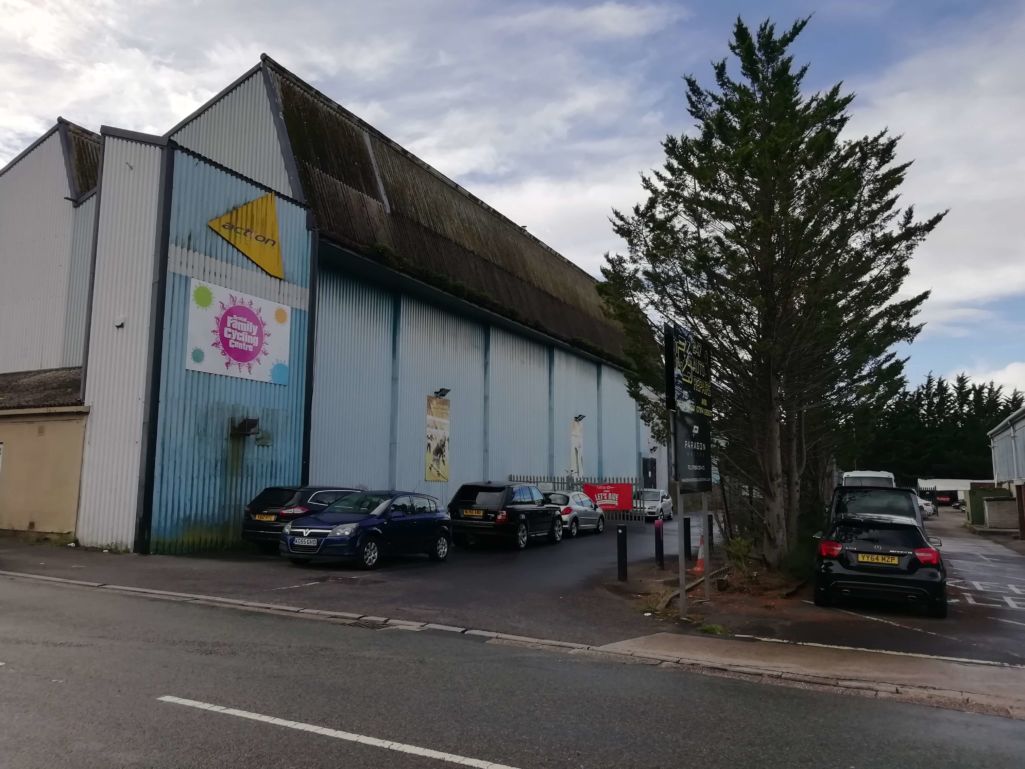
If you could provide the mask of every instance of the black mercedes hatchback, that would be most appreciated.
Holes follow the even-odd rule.
[[[926,538],[914,519],[897,515],[864,515],[837,519],[826,536],[819,535],[815,572],[814,600],[816,605],[825,606],[842,597],[876,598],[925,606],[930,615],[941,618],[947,616],[946,570],[938,547],[942,544],[937,538]]]

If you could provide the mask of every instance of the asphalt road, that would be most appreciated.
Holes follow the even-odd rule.
[[[277,556],[244,555],[213,557],[175,557],[108,554],[42,545],[27,545],[0,539],[0,569],[115,584],[301,606],[500,631],[515,634],[600,645],[667,629],[674,623],[643,616],[626,600],[610,595],[603,585],[616,580],[616,526],[611,524],[602,536],[585,533],[554,546],[540,541],[519,552],[501,545],[486,545],[470,550],[454,548],[447,563],[436,564],[421,556],[392,559],[372,573],[348,565],[296,566]],[[629,524],[629,555],[633,562],[654,560],[653,524]],[[676,521],[665,525],[666,555],[676,555]],[[699,528],[695,521],[693,547],[697,547]]]
[[[1020,722],[883,701],[714,678],[655,667],[622,664],[499,645],[441,633],[362,629],[292,618],[0,579],[0,763],[7,769],[206,767],[442,767],[466,758],[521,769],[540,767],[787,767],[1020,767],[1025,759],[1025,732]]]

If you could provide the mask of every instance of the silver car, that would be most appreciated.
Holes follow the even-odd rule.
[[[671,499],[666,491],[658,489],[642,489],[639,494],[638,501],[638,506],[642,508],[644,512],[645,519],[655,519],[661,517],[665,520],[671,520],[673,516],[673,509]]]
[[[605,524],[603,512],[589,497],[581,492],[565,490],[544,493],[544,501],[547,506],[559,508],[563,523],[563,528],[569,538],[574,538],[581,530],[592,530],[599,535],[604,530]]]

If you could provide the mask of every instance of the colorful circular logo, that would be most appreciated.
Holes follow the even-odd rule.
[[[217,333],[221,352],[232,362],[241,366],[251,363],[263,353],[265,334],[264,322],[257,312],[244,304],[236,304],[226,308],[218,319]]]

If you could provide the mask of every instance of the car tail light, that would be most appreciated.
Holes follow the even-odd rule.
[[[833,559],[839,557],[843,547],[843,545],[839,542],[827,540],[824,540],[819,542],[818,553],[820,557]]]
[[[567,515],[571,514],[572,510],[571,506],[567,506],[563,508],[562,513],[563,515]]]
[[[505,523],[507,520],[507,511],[501,510],[496,514],[495,523]]]
[[[291,507],[282,509],[279,514],[282,516],[297,516],[309,512],[309,508],[302,506]]]
[[[922,565],[926,565],[939,566],[941,559],[939,551],[933,548],[919,548],[914,550],[915,556]]]

